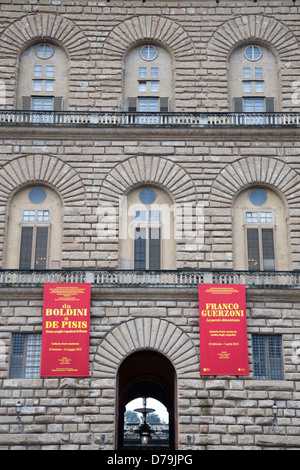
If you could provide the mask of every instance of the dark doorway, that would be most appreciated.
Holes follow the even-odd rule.
[[[118,400],[117,407],[116,432],[116,442],[118,450],[137,450],[137,448],[133,443],[131,449],[129,443],[124,441],[124,417],[126,406],[129,402],[138,398],[152,398],[157,400],[165,406],[169,414],[169,420],[168,439],[163,444],[154,439],[150,439],[149,444],[138,448],[145,450],[156,450],[154,449],[172,450],[176,450],[176,411],[177,407],[176,402],[176,375],[174,367],[166,357],[156,352],[146,350],[134,353],[124,360],[119,369],[117,383],[117,396]]]

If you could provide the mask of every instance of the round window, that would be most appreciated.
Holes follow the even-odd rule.
[[[257,189],[252,191],[251,192],[249,196],[251,203],[256,206],[260,206],[264,204],[267,200],[267,197],[266,192],[260,189]]]
[[[149,205],[155,202],[157,196],[156,195],[155,191],[149,188],[142,190],[139,195],[139,198],[142,203],[146,205]]]
[[[42,59],[48,59],[52,56],[54,52],[53,47],[49,44],[41,44],[37,47],[36,52],[37,56]]]
[[[32,189],[29,194],[29,198],[31,202],[35,204],[39,204],[45,201],[46,197],[46,191],[42,188],[37,188],[39,187]]]
[[[252,46],[248,46],[245,50],[245,56],[248,60],[252,61],[256,61],[260,59],[262,55],[262,53],[261,49],[257,46],[251,45]]]
[[[146,46],[144,46],[141,50],[141,57],[145,60],[150,61],[154,60],[157,56],[157,50],[154,46],[148,45]]]

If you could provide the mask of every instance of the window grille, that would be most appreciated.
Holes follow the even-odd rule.
[[[255,380],[283,380],[283,364],[282,351],[281,336],[272,335],[268,336],[260,335],[253,335],[252,338],[253,358],[254,376]]]
[[[10,363],[10,367],[9,378],[38,378],[40,374],[41,339],[41,334],[21,334],[13,334],[12,341],[12,345]]]

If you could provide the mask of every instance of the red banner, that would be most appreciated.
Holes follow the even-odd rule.
[[[42,340],[41,367],[40,377],[85,377],[89,376],[89,344],[90,322],[90,308],[91,284],[44,284],[44,291],[43,321]]]
[[[247,340],[246,305],[245,285],[220,285],[212,284],[210,285],[199,285],[200,341],[200,351],[201,375],[249,375],[248,347]]]

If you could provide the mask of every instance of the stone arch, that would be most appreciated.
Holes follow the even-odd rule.
[[[124,196],[129,190],[143,184],[154,184],[162,188],[167,190],[176,202],[180,202],[197,201],[197,195],[195,186],[189,174],[177,164],[165,158],[148,156],[142,156],[138,157],[133,157],[115,166],[109,173],[104,180],[100,192],[100,202],[118,205],[120,196]]]
[[[208,86],[207,93],[210,97],[210,91],[215,93],[215,98],[213,102],[211,100],[209,105],[212,111],[220,107],[224,110],[229,109],[228,92],[228,84],[227,80],[221,81],[216,88],[216,81],[219,80],[219,76],[214,73],[217,68],[225,77],[228,73],[228,60],[234,49],[247,43],[255,41],[269,48],[277,58],[278,64],[279,75],[281,82],[281,96],[285,96],[289,95],[293,92],[290,85],[290,70],[300,61],[300,53],[299,44],[293,32],[284,24],[274,18],[260,15],[246,15],[233,18],[220,25],[210,38],[207,49],[207,66],[210,75],[216,76]],[[279,108],[285,109],[289,110],[289,106],[290,100],[281,98]]]
[[[177,61],[185,61],[189,59],[194,59],[195,52],[193,43],[186,31],[177,23],[167,18],[161,16],[149,15],[141,15],[130,18],[119,24],[110,32],[104,44],[103,50],[103,54],[109,56],[111,60],[121,60],[126,52],[135,44],[143,40],[155,40],[161,44],[169,48]]]
[[[44,183],[50,185],[59,192],[66,206],[80,206],[84,205],[86,197],[85,189],[78,173],[69,165],[55,157],[47,155],[31,155],[17,158],[4,165],[0,170],[0,204],[6,205],[10,196],[19,188],[27,184],[37,183],[38,184]]]
[[[198,353],[193,343],[187,335],[179,327],[168,321],[156,318],[138,318],[123,323],[112,330],[103,340],[96,353],[93,366],[93,378],[98,378],[115,379],[121,362],[133,352],[146,349],[158,352],[166,356],[172,363],[177,373],[179,379],[187,379],[200,373],[199,358]]]
[[[233,18],[221,25],[214,33],[210,39],[207,52],[209,59],[215,60],[216,55],[219,59],[227,61],[229,55],[236,46],[244,42],[258,40],[276,50],[282,60],[291,60],[291,57],[296,54],[299,58],[299,45],[295,36],[288,26],[271,17],[256,15],[247,15]]]
[[[43,39],[52,40],[60,44],[65,48],[69,55],[70,59],[75,60],[89,56],[90,52],[90,45],[87,39],[79,27],[75,23],[68,19],[59,15],[42,13],[38,13],[23,17],[6,28],[0,38],[0,54],[4,57],[16,58],[28,45],[38,39]]]
[[[210,207],[231,207],[232,202],[236,194],[248,186],[257,184],[268,185],[279,191],[285,198],[289,207],[294,208],[299,207],[300,201],[300,175],[290,166],[280,160],[274,158],[260,157],[247,157],[236,161],[227,165],[219,174],[213,183],[210,195]]]

